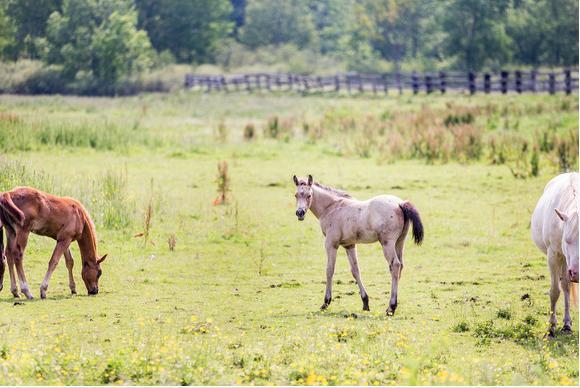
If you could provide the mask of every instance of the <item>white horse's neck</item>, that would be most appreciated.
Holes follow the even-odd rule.
[[[310,209],[315,216],[319,219],[325,215],[334,203],[335,204],[339,199],[333,195],[325,190],[324,190],[314,185],[312,186],[313,194],[312,202],[310,208]]]

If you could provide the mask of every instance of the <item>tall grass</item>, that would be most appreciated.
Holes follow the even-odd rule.
[[[90,179],[82,185],[72,183],[70,180],[60,180],[42,171],[35,171],[22,162],[4,158],[0,158],[0,192],[7,191],[19,186],[27,186],[36,188],[54,195],[72,197],[80,201],[88,210],[92,219],[97,226],[109,229],[120,229],[131,225],[135,218],[135,205],[128,192],[127,172],[106,171],[103,175]]]
[[[50,120],[26,119],[18,118],[13,115],[3,114],[0,118],[0,150],[7,152],[36,150],[49,147],[88,148],[99,150],[110,150],[125,149],[131,146],[139,146],[156,147],[164,144],[161,138],[152,136],[146,131],[142,129],[123,127],[118,124],[107,121],[88,121],[74,122],[62,120],[58,121]]]

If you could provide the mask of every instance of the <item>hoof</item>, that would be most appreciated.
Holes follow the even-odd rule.
[[[71,290],[71,295],[77,295],[77,294],[76,290]]]
[[[368,295],[364,295],[366,296],[362,297],[363,305],[363,311],[370,311],[369,304],[369,300]]]
[[[564,325],[561,330],[561,333],[568,334],[572,334],[572,329],[570,325]]]
[[[328,305],[325,301],[325,304],[324,302],[320,308],[320,310],[326,310],[328,308],[329,304]]]
[[[386,315],[389,316],[393,316],[395,313],[395,311],[389,308],[389,309],[386,310]]]

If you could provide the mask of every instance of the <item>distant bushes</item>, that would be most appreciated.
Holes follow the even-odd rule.
[[[138,75],[120,79],[113,85],[104,85],[97,82],[89,73],[79,72],[73,81],[67,80],[63,75],[62,68],[58,66],[45,66],[39,61],[22,60],[8,63],[0,62],[0,93],[23,94],[58,94],[81,95],[132,95],[144,92],[168,92],[177,90],[181,88],[186,74],[192,71],[191,66],[185,65],[167,65]]]

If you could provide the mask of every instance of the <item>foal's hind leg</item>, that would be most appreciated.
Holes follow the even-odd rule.
[[[349,261],[352,274],[356,281],[359,288],[360,295],[363,302],[363,310],[370,311],[369,304],[369,298],[361,279],[360,273],[358,265],[357,256],[356,245],[351,245],[345,247]]]
[[[48,269],[40,288],[41,297],[42,299],[46,298],[46,291],[48,288],[48,283],[52,274],[54,271],[63,253],[68,250],[71,242],[70,238],[65,240],[58,241],[54,250],[51,258],[48,265]]]
[[[29,299],[33,299],[32,293],[30,293],[23,267],[23,254],[27,244],[29,233],[19,230],[15,234],[11,233],[9,234],[7,251],[7,259],[11,277],[11,291],[15,297],[19,297],[14,274],[14,265],[20,281],[20,291]]]
[[[3,288],[3,286],[4,276],[6,264],[4,256],[3,248],[4,247],[0,246],[0,292]],[[1,230],[0,232],[1,234]]]
[[[64,254],[69,277],[69,284],[70,290],[72,295],[76,294],[76,285],[74,280],[73,271],[74,263],[72,255],[69,248],[64,251]]]
[[[383,249],[384,256],[388,263],[392,278],[391,291],[391,295],[389,307],[386,311],[387,315],[394,315],[395,311],[397,307],[397,302],[398,284],[401,272],[402,265],[399,259],[396,251],[395,246],[392,242],[381,242]]]

